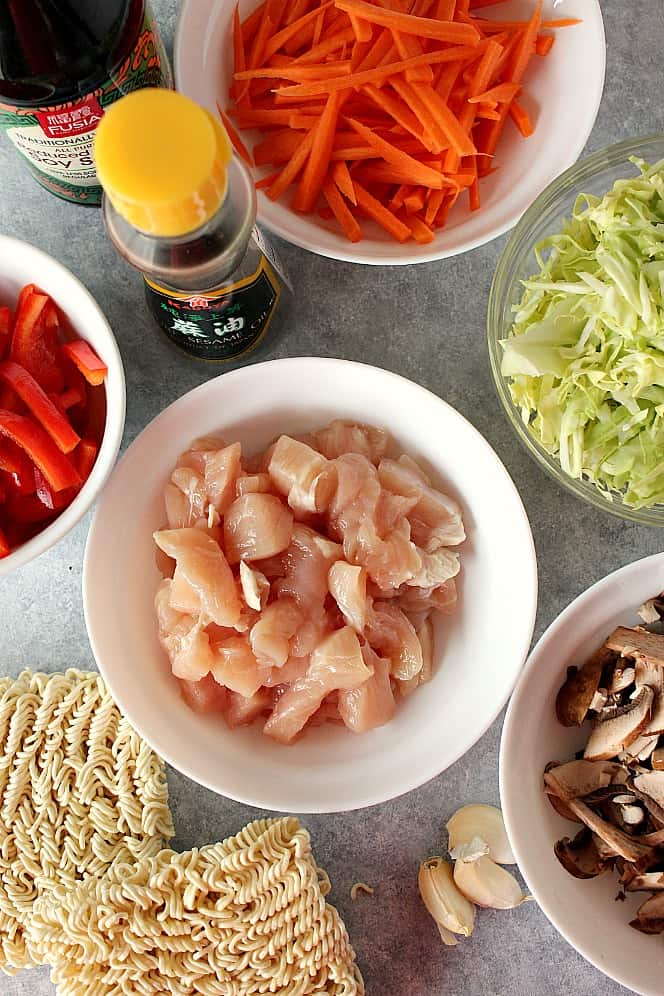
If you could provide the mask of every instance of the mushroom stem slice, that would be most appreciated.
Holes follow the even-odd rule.
[[[449,848],[451,857],[468,859],[473,856],[468,852],[461,854],[460,847],[470,844],[476,839],[485,844],[486,850],[480,851],[475,846],[476,856],[488,853],[493,860],[499,864],[516,864],[507,835],[501,811],[493,806],[481,804],[471,804],[457,810],[446,825],[449,836]]]
[[[438,926],[442,940],[447,944],[451,943],[447,935],[451,932],[468,937],[473,933],[475,917],[475,908],[455,885],[452,865],[441,857],[435,857],[427,860],[420,865],[418,877],[418,885],[422,901]]]
[[[602,857],[596,845],[596,838],[585,826],[572,841],[568,838],[564,838],[556,842],[554,849],[556,856],[565,869],[573,876],[580,879],[590,879],[602,874],[611,868],[613,860]]]
[[[617,781],[622,771],[621,765],[602,760],[595,761],[579,759],[549,768],[544,775],[546,791],[564,801],[577,798],[582,798]]]
[[[653,633],[643,629],[634,629],[626,627],[618,627],[607,640],[605,646],[624,657],[633,657],[644,658],[653,664],[664,667],[664,635]]]
[[[626,704],[613,710],[605,710],[609,717],[595,722],[583,756],[589,760],[599,760],[613,758],[636,739],[649,722],[654,693],[649,686],[645,685],[640,688],[635,697]]]
[[[583,802],[579,800],[571,800],[568,804],[570,808],[588,828],[596,834],[621,857],[632,863],[637,863],[647,860],[652,856],[653,848],[640,842],[637,838],[633,838],[611,824],[595,813]]]
[[[498,909],[510,909],[518,906],[529,898],[524,895],[516,878],[504,868],[497,864],[488,856],[484,855],[472,861],[456,861],[454,868],[454,881],[459,889],[467,899],[482,907]]]
[[[656,892],[664,890],[664,873],[660,872],[646,872],[648,873],[637,874],[628,881],[625,886],[626,891],[643,891]]]

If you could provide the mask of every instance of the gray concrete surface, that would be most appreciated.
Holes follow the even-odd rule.
[[[485,347],[485,307],[491,276],[505,239],[451,260],[391,271],[337,263],[287,247],[283,249],[297,290],[295,313],[289,333],[267,353],[267,357],[314,354],[344,357],[381,365],[423,384],[458,408],[490,441],[510,471],[526,503],[538,550],[541,590],[537,634],[585,587],[619,566],[662,549],[662,533],[598,513],[562,491],[540,471],[521,448],[501,410],[491,382]],[[514,912],[481,912],[474,937],[453,949],[444,949],[417,896],[417,862],[442,848],[444,823],[457,806],[470,801],[498,802],[498,754],[502,717],[463,759],[431,783],[399,800],[356,814],[306,818],[319,861],[331,872],[334,899],[346,919],[371,996],[615,996],[626,991],[602,976],[565,943],[534,903]],[[80,276],[106,311],[122,350],[129,384],[125,445],[166,405],[210,376],[210,368],[188,361],[163,343],[145,311],[140,278],[122,264],[105,238],[99,213],[66,205],[34,185],[4,138],[0,143],[0,231],[28,240],[53,254]],[[0,673],[16,673],[27,665],[52,671],[70,665],[93,666],[81,607],[81,567],[88,521],[84,521],[61,545],[0,583]],[[603,0],[608,49],[606,89],[588,150],[663,128],[661,54],[664,44],[664,16],[661,0]],[[211,794],[172,770],[169,777],[179,848],[223,838],[257,815],[256,811]],[[47,996],[54,991],[44,969],[0,981],[3,996]],[[152,0],[165,36],[172,43],[178,0]],[[349,886],[360,879],[376,886],[375,896],[349,900]],[[661,943],[653,938],[653,956],[664,961]]]

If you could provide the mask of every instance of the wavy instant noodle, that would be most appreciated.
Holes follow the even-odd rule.
[[[158,992],[175,996],[253,996],[259,994],[362,996],[364,987],[344,925],[336,909],[325,902],[330,879],[314,862],[309,835],[294,817],[252,822],[232,839],[179,854],[167,849],[136,864],[118,863],[102,878],[85,880],[71,892],[61,887],[38,903],[31,924],[31,942],[42,959],[54,965],[52,976],[62,996],[152,996]]]
[[[25,671],[16,679],[0,678],[0,968],[9,975],[42,959],[30,946],[27,933],[36,899],[59,887],[70,891],[80,879],[104,874],[115,861],[139,861],[157,853],[173,834],[164,764],[121,715],[99,675],[71,669],[65,673],[45,674]]]

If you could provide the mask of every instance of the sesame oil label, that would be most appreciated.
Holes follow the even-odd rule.
[[[269,327],[281,294],[280,284],[274,270],[266,258],[262,257],[256,271],[249,276],[218,291],[190,296],[183,293],[171,291],[145,278],[146,296],[151,313],[170,339],[183,350],[196,358],[212,361],[232,361],[256,347]]]

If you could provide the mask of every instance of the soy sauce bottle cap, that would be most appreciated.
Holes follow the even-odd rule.
[[[178,237],[198,229],[215,214],[225,198],[227,185],[227,166],[232,156],[230,143],[223,127],[210,113],[183,95],[167,89],[146,88],[135,91],[112,104],[98,125],[94,145],[94,154],[98,177],[113,207],[136,229],[157,237]]]

